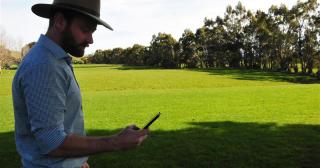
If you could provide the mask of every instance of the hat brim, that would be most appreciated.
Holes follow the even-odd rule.
[[[102,20],[98,17],[87,12],[79,9],[68,6],[65,6],[57,4],[34,4],[31,9],[33,13],[37,15],[38,16],[45,18],[51,18],[55,11],[55,10],[60,9],[64,9],[71,10],[77,12],[78,12],[87,16],[91,18],[97,22],[97,24],[103,25],[105,27],[111,30],[113,30],[113,29],[109,24]]]

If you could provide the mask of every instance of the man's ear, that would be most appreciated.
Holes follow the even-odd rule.
[[[58,12],[54,14],[54,27],[57,31],[62,32],[64,31],[67,26],[67,21],[64,16],[61,12]]]

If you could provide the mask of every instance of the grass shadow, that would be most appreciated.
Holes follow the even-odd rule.
[[[21,167],[20,157],[16,151],[16,149],[14,137],[14,132],[10,131],[11,132],[0,132],[0,163],[1,167],[13,168],[17,168]]]
[[[280,126],[274,123],[243,123],[224,121],[226,122],[199,122],[187,123],[191,126],[187,129],[167,131],[159,130],[153,131],[146,141],[138,148],[134,150],[125,151],[102,154],[90,157],[89,162],[91,166],[95,168],[114,167],[164,167],[225,167],[236,168],[240,167],[253,168],[270,168],[274,167],[291,168],[316,168],[320,167],[320,125],[308,125],[300,124],[284,125]],[[15,151],[13,133],[9,132],[7,133],[0,133],[1,141],[0,164],[15,167],[19,167],[19,158]],[[120,130],[87,130],[88,135],[97,136],[112,135]]]
[[[284,72],[265,71],[259,70],[254,70],[234,69],[192,69],[189,71],[203,72],[210,73],[208,74],[214,75],[227,76],[233,79],[242,80],[248,80],[265,81],[286,82],[302,84],[320,84],[320,80],[318,78],[306,75],[300,74],[296,74]]]
[[[189,123],[191,127],[183,130],[167,131],[153,131],[152,134],[141,147],[135,150],[99,155],[90,158],[89,163],[94,167],[101,168],[106,166],[111,167],[209,167],[232,167],[236,168],[241,167],[251,168],[261,167],[259,168],[282,167],[288,168],[299,167],[305,167],[312,168],[320,167],[320,125],[290,125],[278,126],[273,123],[262,124],[256,123],[218,122],[205,122],[203,123]],[[88,130],[89,135],[106,135],[114,132],[103,130]]]

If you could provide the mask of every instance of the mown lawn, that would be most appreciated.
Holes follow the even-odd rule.
[[[116,167],[236,167],[255,168],[286,167],[290,168],[311,167],[320,167],[320,82],[312,78],[282,73],[241,70],[218,69],[210,70],[174,70],[154,69],[146,67],[132,67],[116,65],[82,65],[75,67],[75,72],[82,91],[86,130],[89,135],[110,135],[118,131],[125,126],[132,123],[142,126],[158,111],[162,112],[162,116],[151,128],[151,135],[142,146],[134,150],[97,155],[90,157],[89,162],[93,168]],[[9,167],[19,167],[19,157],[15,151],[14,138],[14,125],[11,95],[11,82],[14,71],[5,71],[0,77],[0,164]]]

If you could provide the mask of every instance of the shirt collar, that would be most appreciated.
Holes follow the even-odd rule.
[[[57,44],[48,37],[42,34],[41,33],[40,39],[39,37],[38,43],[42,45],[48,49],[53,53],[53,55],[59,59],[67,59],[71,57]]]

